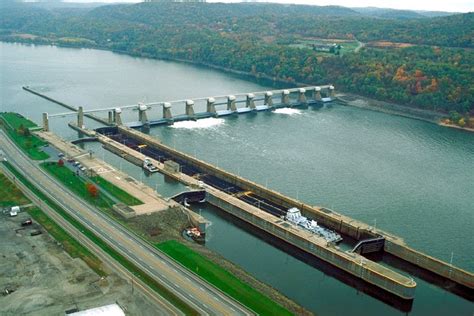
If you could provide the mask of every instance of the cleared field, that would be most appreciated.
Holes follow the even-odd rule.
[[[292,47],[302,48],[313,49],[313,46],[320,47],[326,47],[328,48],[334,44],[341,46],[340,53],[341,55],[354,52],[359,45],[357,41],[346,40],[336,39],[320,39],[307,38],[296,41],[298,42],[289,45]],[[315,49],[315,52],[324,56],[334,55],[334,53]]]
[[[257,313],[261,315],[292,315],[289,311],[272,300],[262,294],[247,284],[241,281],[229,272],[177,241],[171,240],[156,245],[157,248],[164,252],[187,268],[192,271],[230,296],[237,300]]]

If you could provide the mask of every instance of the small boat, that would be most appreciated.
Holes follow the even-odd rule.
[[[193,239],[194,241],[202,243],[205,242],[205,233],[201,232],[198,228],[194,227],[190,227],[185,229],[185,234],[189,237]]]

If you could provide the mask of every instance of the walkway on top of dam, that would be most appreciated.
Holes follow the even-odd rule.
[[[77,115],[77,126],[81,128],[84,126],[84,115],[93,119],[105,125],[123,125],[134,128],[166,124],[182,121],[214,117],[220,117],[238,114],[253,113],[288,107],[320,106],[324,104],[335,100],[335,88],[331,85],[313,86],[308,87],[246,93],[241,93],[233,95],[219,96],[182,100],[153,102],[149,103],[140,103],[133,105],[127,105],[110,108],[86,109],[82,106],[76,108],[35,91],[28,87],[23,87],[23,89],[74,111],[54,114],[43,113],[43,130],[49,130],[49,122],[51,118]],[[125,122],[123,110],[138,111],[137,121]],[[107,112],[107,118],[100,118],[94,113]],[[156,107],[162,107],[162,113],[152,110]]]

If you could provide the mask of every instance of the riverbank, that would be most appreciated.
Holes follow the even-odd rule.
[[[444,119],[446,119],[446,115],[441,113],[428,110],[408,107],[401,105],[384,101],[377,100],[354,94],[348,93],[338,93],[336,96],[338,100],[347,105],[364,109],[381,112],[388,114],[400,116],[418,120],[424,121],[448,128],[452,128],[469,132],[474,133],[474,128],[460,126],[443,122]]]
[[[404,106],[397,104],[384,101],[377,100],[354,94],[348,93],[340,93],[335,96],[345,104],[356,107],[385,113],[424,121],[432,123],[438,124],[441,119],[445,117],[443,114],[436,112]]]

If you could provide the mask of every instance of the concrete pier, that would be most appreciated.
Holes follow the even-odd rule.
[[[321,90],[321,88],[319,87],[315,87],[313,91],[314,91],[313,98],[315,101],[320,102],[322,101]]]
[[[215,98],[210,97],[208,98],[207,99],[207,112],[212,114],[214,115],[216,114],[215,103],[216,102]]]
[[[77,126],[83,128],[84,126],[84,114],[83,107],[81,106],[79,106],[77,114]]]
[[[44,113],[42,114],[43,126],[43,130],[45,131],[49,131],[49,122],[48,113]]]
[[[171,103],[166,102],[164,103],[163,104],[163,118],[167,120],[172,120],[173,116],[172,117],[171,107]]]
[[[118,125],[122,125],[123,123],[121,117],[122,110],[120,108],[116,108],[114,111],[115,120],[115,124]]]
[[[227,98],[227,110],[234,112],[238,111],[237,110],[236,105],[236,97],[233,95],[229,95]]]
[[[147,106],[143,104],[139,104],[138,109],[138,119],[141,123],[145,125],[148,124],[148,118],[146,112],[148,108],[147,107]]]
[[[269,91],[265,93],[264,100],[264,104],[268,106],[269,107],[273,107],[273,93],[270,91]]]
[[[281,94],[281,103],[285,106],[289,106],[290,104],[290,96],[289,96],[290,94],[289,90],[283,90]]]
[[[306,90],[307,89],[301,88],[298,91],[298,102],[304,105],[308,104],[307,103],[306,94],[305,96]]]
[[[188,117],[193,118],[195,117],[194,106],[194,101],[192,100],[186,100],[185,105],[186,105],[185,112],[185,113]]]
[[[255,100],[254,102],[255,95],[252,93],[248,93],[246,97],[246,107],[250,108],[250,109],[254,110],[256,109]]]

